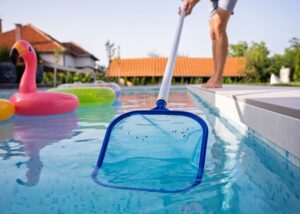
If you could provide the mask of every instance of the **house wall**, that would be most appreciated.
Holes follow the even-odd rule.
[[[56,60],[54,56],[54,54],[48,53],[41,53],[40,55],[41,59],[47,62],[53,63],[56,64]],[[64,66],[64,58],[62,54],[59,58],[58,63],[59,65]]]
[[[92,58],[88,57],[77,57],[75,61],[75,66],[79,68],[86,67],[96,68],[95,67],[95,62]]]
[[[59,62],[57,63],[61,66],[68,68],[75,68],[84,70],[86,72],[92,72],[95,67],[95,62],[92,58],[88,57],[75,57],[69,54],[63,54],[59,57]],[[41,59],[47,62],[49,62],[55,64],[56,64],[56,60],[54,56],[54,54],[48,53],[43,53],[41,54],[40,55]]]
[[[71,56],[73,55],[66,54],[64,57],[65,62],[64,66],[66,67],[70,67],[74,68],[75,66],[75,59],[76,61],[75,57]]]

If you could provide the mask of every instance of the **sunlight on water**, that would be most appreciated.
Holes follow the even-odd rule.
[[[96,164],[106,129],[113,118],[125,112],[138,109],[149,109],[154,107],[158,90],[143,91],[129,90],[122,95],[119,102],[110,107],[81,108],[76,113],[47,117],[15,117],[11,120],[0,123],[0,213],[137,213],[300,213],[300,169],[288,162],[267,146],[259,138],[233,122],[219,115],[218,111],[212,108],[185,90],[176,90],[171,93],[168,108],[189,111],[198,115],[206,121],[209,127],[209,138],[207,147],[205,169],[202,183],[189,191],[175,194],[124,190],[100,186],[91,179],[91,174]],[[131,127],[133,135],[119,131],[114,134],[123,136],[122,140],[127,143],[121,146],[116,142],[108,147],[107,156],[101,176],[105,181],[117,184],[140,185],[175,188],[190,184],[195,176],[196,164],[199,156],[194,150],[199,146],[195,143],[187,144],[180,131],[173,136],[177,143],[160,145],[146,138],[148,126],[144,123],[138,128]],[[165,126],[172,132],[174,127]],[[137,136],[141,141],[133,141]],[[0,96],[7,98],[9,93]],[[178,127],[183,130],[187,127]],[[191,129],[196,128],[192,124]]]

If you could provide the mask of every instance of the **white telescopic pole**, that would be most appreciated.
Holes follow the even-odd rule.
[[[185,16],[186,15],[185,12],[184,7],[185,9],[185,5],[183,5],[181,10],[181,14],[177,28],[176,34],[175,38],[167,64],[164,74],[161,86],[157,100],[164,100],[166,103],[169,94],[172,78],[176,60],[177,52],[181,35],[182,30]]]

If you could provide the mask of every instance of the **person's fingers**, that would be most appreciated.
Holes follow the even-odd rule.
[[[192,10],[192,6],[189,2],[187,5],[186,3],[185,12],[186,10],[186,15],[190,15]]]
[[[178,10],[178,14],[181,15],[182,11],[181,7],[179,7]]]
[[[190,4],[187,4],[185,9],[186,13],[186,15],[189,15],[190,9]]]
[[[181,7],[178,8],[178,14],[181,15],[183,10],[186,12],[186,16],[187,14],[188,9],[189,7],[190,8],[189,4],[185,4],[183,8]],[[189,9],[189,10],[190,10],[191,9]]]

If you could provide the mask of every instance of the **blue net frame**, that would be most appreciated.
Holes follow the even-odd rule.
[[[196,115],[192,113],[183,111],[172,111],[166,108],[166,102],[163,100],[157,100],[156,107],[150,110],[138,110],[129,112],[122,115],[114,119],[108,127],[105,135],[98,159],[97,165],[93,171],[91,176],[94,182],[101,186],[118,189],[128,190],[145,191],[149,192],[172,193],[187,191],[195,187],[201,183],[204,172],[205,159],[208,136],[208,129],[207,125],[203,119]],[[171,190],[160,188],[154,188],[130,187],[118,185],[108,184],[101,181],[97,178],[98,172],[102,167],[105,156],[109,142],[110,137],[113,129],[118,123],[127,118],[134,115],[162,115],[183,116],[188,117],[196,121],[202,128],[203,133],[201,141],[201,148],[199,161],[198,166],[197,174],[195,179],[192,184],[184,188],[179,189]]]

